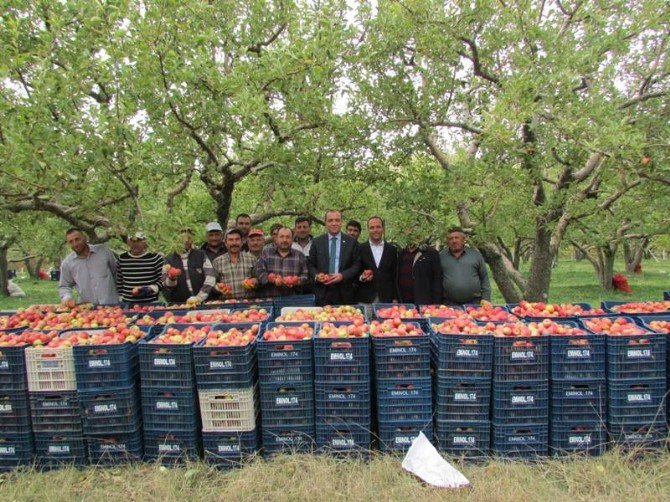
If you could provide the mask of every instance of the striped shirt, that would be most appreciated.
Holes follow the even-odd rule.
[[[164,258],[157,253],[147,252],[139,256],[134,256],[127,251],[119,256],[117,267],[117,283],[118,290],[124,302],[136,303],[153,302],[157,301],[159,292],[162,285],[161,277],[164,264]],[[154,286],[149,294],[140,297],[132,295],[132,289],[136,287],[148,287]]]
[[[232,290],[232,294],[233,298],[244,298],[253,296],[254,291],[245,289],[241,282],[248,278],[255,277],[255,270],[256,258],[248,252],[241,252],[238,257],[238,262],[231,262],[229,252],[215,259],[213,263],[213,267],[217,274],[217,280],[230,286]]]

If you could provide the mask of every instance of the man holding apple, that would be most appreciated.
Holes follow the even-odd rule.
[[[254,296],[253,292],[256,286],[255,269],[256,260],[249,252],[242,251],[243,241],[243,234],[241,230],[237,228],[233,228],[226,232],[225,243],[228,252],[214,260],[213,266],[217,274],[218,281],[215,289],[225,297],[240,299]]]
[[[136,232],[127,238],[129,250],[119,256],[117,267],[117,287],[123,303],[132,304],[156,302],[162,285],[162,271],[164,264],[164,258],[159,254],[148,251],[147,240],[145,234],[141,232]]]
[[[384,241],[385,221],[380,216],[373,216],[367,220],[368,241],[361,245],[361,261],[362,271],[358,278],[357,301],[361,303],[389,303],[399,298],[397,287],[398,253],[396,246]]]
[[[164,294],[167,300],[172,303],[183,303],[198,304],[207,300],[216,282],[216,274],[209,259],[204,251],[200,249],[193,248],[193,232],[189,227],[181,230],[177,249],[166,257],[166,263],[163,274]]]
[[[278,230],[275,246],[264,249],[256,265],[256,271],[259,283],[263,288],[263,294],[271,297],[295,295],[302,290],[302,286],[308,281],[308,273],[307,260],[303,253],[293,248],[293,232],[291,228],[283,227]]]

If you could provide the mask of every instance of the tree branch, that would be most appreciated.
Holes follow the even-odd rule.
[[[619,110],[624,110],[637,104],[651,99],[662,97],[670,95],[670,91],[658,91],[656,92],[652,92],[645,94],[638,95],[630,99],[619,106]]]
[[[465,52],[459,52],[459,54],[468,59],[473,63],[473,70],[475,75],[493,83],[499,87],[502,87],[498,78],[484,70],[481,63],[477,46],[474,40],[463,37],[459,39],[468,46],[470,50],[470,54],[466,54]]]

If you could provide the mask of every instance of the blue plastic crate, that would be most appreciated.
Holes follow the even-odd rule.
[[[79,399],[81,408],[83,429],[85,434],[104,434],[108,433],[121,434],[129,434],[141,427],[142,421],[140,395],[137,386],[97,391],[79,391]]]
[[[142,388],[173,388],[192,389],[195,385],[193,357],[193,344],[164,344],[150,343],[143,340],[138,343],[140,366],[140,378]]]
[[[665,423],[666,413],[665,397],[666,389],[666,379],[658,379],[619,381],[612,381],[608,382],[607,394],[608,398],[608,422],[612,424],[639,423],[653,424],[660,422]]]
[[[607,431],[605,424],[601,422],[578,422],[570,422],[552,423],[550,429],[550,451],[553,456],[573,455],[596,456],[601,455],[606,449],[608,440]]]
[[[312,383],[261,383],[260,389],[261,414],[263,427],[299,426],[313,424],[315,419],[314,396],[314,388]]]
[[[360,338],[314,338],[314,366],[315,378],[320,381],[329,381],[333,382],[342,381],[370,381],[370,341],[368,337]],[[332,323],[338,325],[346,325],[351,323]]]
[[[259,435],[260,428],[249,431],[225,432],[202,432],[202,438],[204,454],[204,461],[209,464],[221,468],[226,468],[239,466],[246,460],[254,456],[258,452],[260,445]]]
[[[316,436],[315,425],[313,423],[308,425],[283,427],[262,427],[262,436],[263,450],[265,455],[272,455],[280,453],[309,453],[313,451],[315,446]]]
[[[488,457],[490,448],[491,436],[491,425],[490,421],[473,422],[467,422],[436,420],[434,433],[436,445],[439,450],[452,456],[453,457],[467,459],[482,459]]]
[[[146,461],[153,462],[158,462],[164,465],[170,465],[179,464],[189,461],[198,461],[200,454],[200,435],[199,430],[195,429],[191,431],[144,431],[144,457]]]
[[[201,389],[234,389],[254,386],[257,376],[256,340],[244,346],[219,347],[205,346],[207,340],[203,339],[194,346],[193,353],[197,387]],[[242,330],[250,329],[255,325],[259,326],[258,336],[262,336],[263,329],[261,323],[232,323],[213,325],[212,330],[221,330],[225,331],[235,328]]]
[[[620,424],[608,424],[608,429],[611,440],[624,450],[633,449],[662,448],[665,444],[667,440],[667,426],[663,423],[650,424],[641,422],[636,423]]]
[[[577,421],[586,423],[593,422],[605,422],[607,417],[606,381],[604,379],[589,381],[585,380],[579,381],[551,381],[551,389],[550,410],[552,423]]]
[[[430,379],[422,379],[391,381],[377,381],[376,410],[379,424],[391,422],[398,422],[402,421],[417,422],[430,421],[433,414],[433,408]]]
[[[555,335],[550,337],[551,355],[551,380],[587,380],[602,379],[606,377],[606,335],[587,334],[582,336],[565,335],[567,336]]]
[[[642,327],[652,332],[659,333],[659,331],[656,331],[650,327],[649,323],[656,321],[663,321],[670,322],[670,314],[665,314],[663,315],[638,315],[633,318],[636,323]]]
[[[81,435],[82,429],[81,410],[77,392],[75,391],[59,392],[47,391],[45,392],[30,392],[29,397],[31,412],[31,419],[33,431],[36,432],[53,434],[60,433],[70,435],[78,434]]]
[[[315,306],[315,295],[311,294],[305,295],[294,295],[279,297],[273,299],[273,306],[274,310],[278,315],[283,307],[302,306]]]
[[[353,422],[363,424],[371,424],[371,387],[370,382],[322,382],[317,381],[315,385],[316,423],[339,424]]]
[[[438,377],[433,390],[435,414],[437,419],[443,421],[456,421],[460,423],[471,422],[484,422],[490,419],[492,384],[490,380],[476,380]]]
[[[27,391],[23,390],[17,391],[4,391],[0,390],[0,434],[19,434],[31,430],[31,416],[28,395]]]
[[[607,336],[607,380],[647,379],[666,378],[666,334],[647,333],[642,335]]]
[[[493,380],[500,382],[533,381],[548,381],[549,373],[550,349],[550,336],[538,336],[536,337],[494,337]]]
[[[547,318],[556,322],[561,322],[565,320],[574,320],[582,316],[577,315],[567,316],[530,316],[526,315],[522,316],[514,312],[514,308],[518,306],[518,303],[513,303],[509,304],[506,304],[506,307],[509,312],[517,316],[527,322],[539,322]],[[571,302],[570,304],[582,307],[585,310],[592,310],[593,308],[591,304],[583,302]]]
[[[18,347],[0,347],[0,390],[18,391],[27,389],[26,367],[24,347],[20,346]],[[18,333],[23,330],[10,330]]]
[[[198,409],[198,399],[195,389],[148,389],[142,388],[141,394],[142,412],[145,432],[185,432],[197,429],[199,416]]]
[[[131,432],[119,433],[110,432],[85,436],[88,449],[89,464],[101,466],[118,465],[136,462],[140,462],[143,458],[144,454],[144,450],[143,437],[141,428],[138,428]]]
[[[529,382],[494,382],[493,387],[492,412],[492,421],[497,424],[537,424],[547,422],[549,417],[549,382],[531,381]]]
[[[648,311],[628,312],[617,312],[615,309],[620,306],[632,302],[628,301],[601,301],[601,308],[607,313],[611,315],[615,315],[619,316],[621,315],[630,316],[643,314],[648,314]],[[670,310],[668,310],[663,312],[670,314]]]
[[[426,334],[416,336],[372,337],[375,376],[379,379],[399,378],[404,379],[426,377],[430,376],[430,337]]]
[[[479,335],[459,334],[445,334],[436,332],[434,326],[443,322],[443,318],[433,318],[430,326],[433,365],[438,375],[443,377],[456,378],[491,379],[493,364],[494,338],[492,334]]]
[[[548,456],[548,426],[546,423],[536,424],[506,424],[504,425],[493,423],[492,426],[491,449],[493,454],[502,458],[531,460]]]
[[[419,309],[417,305],[409,303],[376,303],[372,305],[372,310],[373,318],[379,320],[383,320],[391,318],[389,317],[384,317],[380,316],[378,311],[381,309],[385,309],[393,307],[397,307],[399,308],[403,307],[408,310],[415,309],[419,312]],[[401,317],[400,319],[404,322],[418,322],[422,317]]]
[[[378,447],[381,452],[396,452],[408,450],[411,445],[421,432],[430,440],[433,436],[433,430],[432,421],[420,422],[415,423],[407,422],[380,424],[378,434]]]
[[[365,454],[370,451],[372,434],[368,425],[364,424],[316,424],[316,442],[317,450],[324,453],[352,453]]]
[[[312,382],[314,373],[313,364],[313,339],[277,341],[266,341],[260,337],[257,343],[257,350],[259,374],[259,380],[264,383],[305,382]],[[270,330],[279,325],[292,326],[298,326],[304,324],[309,324],[316,334],[318,330],[318,323],[291,323],[285,322],[283,323],[268,323],[265,332]]]
[[[78,467],[87,465],[87,452],[85,439],[82,435],[78,435],[54,433],[41,433],[35,432],[34,437],[36,465],[40,468],[45,469],[49,469],[67,466],[74,466]]]
[[[32,432],[29,430],[18,433],[0,433],[0,472],[5,472],[16,469],[23,466],[28,466],[33,462],[34,445]]]

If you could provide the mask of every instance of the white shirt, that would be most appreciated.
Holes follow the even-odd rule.
[[[371,249],[372,254],[377,268],[379,267],[383,253],[384,247],[384,240],[382,239],[379,244],[375,244],[370,240],[369,242]]]

